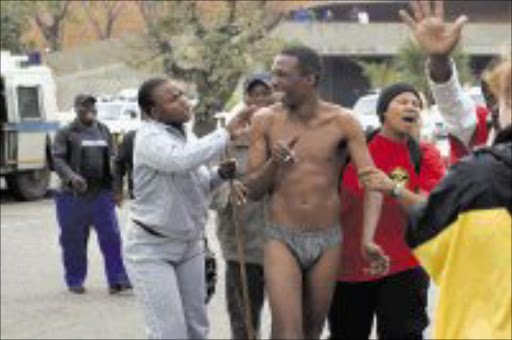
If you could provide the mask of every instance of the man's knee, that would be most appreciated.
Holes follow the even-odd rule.
[[[293,312],[289,311],[291,312],[281,315],[276,315],[276,313],[272,313],[271,317],[272,323],[272,339],[300,339],[304,338],[303,327],[302,313],[298,311]]]
[[[318,313],[308,312],[309,309],[306,308],[304,312],[305,313],[304,324],[304,335],[306,339],[318,339],[320,336],[326,319],[325,315],[319,315]]]
[[[274,339],[303,339],[305,338],[303,332],[300,325],[291,326],[293,325],[275,325],[273,321],[272,326],[272,334],[271,338]]]
[[[307,339],[319,339],[323,329],[323,322],[322,325],[317,325],[319,324],[313,325],[305,326],[304,333],[304,338]]]
[[[104,242],[109,244],[113,244],[117,246],[121,241],[121,235],[117,223],[110,221],[102,221],[95,224],[95,228],[100,242]]]

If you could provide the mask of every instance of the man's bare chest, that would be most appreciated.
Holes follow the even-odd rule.
[[[292,139],[297,138],[297,142],[293,145],[293,150],[297,157],[301,157],[310,160],[331,160],[335,157],[339,146],[343,139],[343,133],[336,125],[327,123],[308,124],[308,125],[290,123],[285,121],[275,123],[269,130],[268,137],[268,144],[270,148],[278,142],[282,142],[286,143]]]

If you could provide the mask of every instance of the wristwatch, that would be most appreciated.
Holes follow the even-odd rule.
[[[404,184],[399,182],[398,181],[390,191],[390,196],[396,199],[397,198],[399,198],[401,192]]]

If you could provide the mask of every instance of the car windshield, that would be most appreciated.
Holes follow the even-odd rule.
[[[98,119],[103,120],[117,120],[121,118],[121,106],[120,104],[112,103],[98,103],[97,106],[98,115]]]
[[[372,96],[364,97],[359,100],[356,104],[353,109],[357,114],[362,115],[375,115],[376,113],[376,104],[377,96],[373,95]]]
[[[470,94],[470,96],[474,102],[478,105],[486,105],[483,95],[479,94]]]

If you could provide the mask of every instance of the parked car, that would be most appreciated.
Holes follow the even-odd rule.
[[[471,98],[476,104],[480,106],[484,106],[486,105],[484,96],[483,96],[482,92],[481,87],[478,86],[474,86],[467,89],[466,90],[466,91]]]
[[[378,97],[378,93],[372,93],[363,96],[359,98],[355,104],[352,109],[362,126],[364,131],[367,132],[374,130],[380,127],[380,122],[376,112],[377,101]]]
[[[446,124],[437,106],[438,105],[432,105],[429,109],[422,111],[422,129],[421,133],[423,137],[427,138],[433,138],[437,139],[446,137],[448,133]]]
[[[96,105],[98,113],[98,120],[104,123],[108,126],[112,133],[117,134],[122,134],[138,127],[141,122],[141,116],[138,104],[130,101],[115,100],[108,102],[98,102]]]
[[[120,91],[119,91],[115,97],[115,99],[122,101],[137,102],[138,91],[139,90],[134,88],[130,88],[128,89],[124,89]]]

